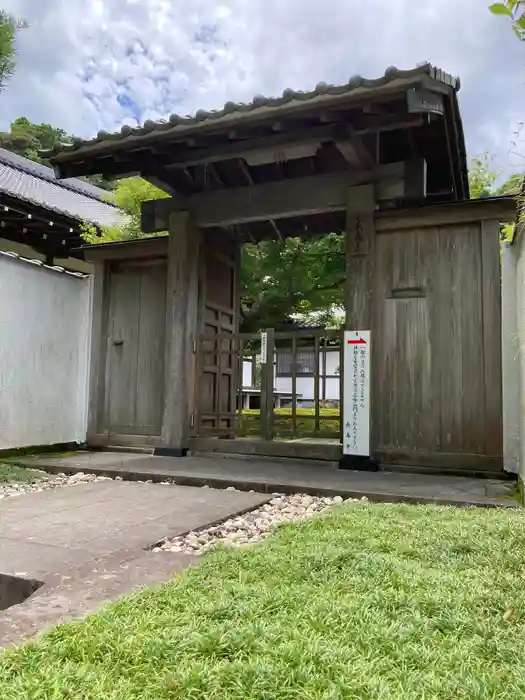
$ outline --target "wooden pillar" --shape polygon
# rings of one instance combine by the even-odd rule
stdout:
[[[95,262],[92,282],[93,286],[91,300],[92,319],[90,361],[88,413],[87,438],[88,443],[95,441],[102,428],[102,417],[104,412],[105,390],[105,369],[107,345],[106,311],[108,288],[108,273],[107,264],[103,261]]]
[[[374,184],[369,184],[349,189],[347,199],[346,236],[346,282],[345,295],[346,317],[346,329],[356,331],[371,330],[373,318],[373,275],[375,248],[375,221],[374,217],[375,203]],[[345,460],[352,469],[358,464],[358,468],[373,468],[366,457],[345,457]],[[370,402],[370,442],[372,452],[374,445],[374,434],[376,430],[374,424],[374,401],[372,396]],[[340,389],[340,398],[341,414],[343,417],[344,395],[344,374],[350,370],[343,368]],[[373,377],[374,365],[372,356],[371,363],[371,372]],[[363,461],[369,466],[363,467]],[[344,350],[340,358],[344,358]]]
[[[374,186],[371,184],[349,188],[347,201],[346,240],[346,284],[345,295],[346,317],[346,328],[350,330],[370,330],[372,323],[372,292],[373,282],[372,273],[375,248],[375,232],[374,213],[375,205]]]
[[[190,433],[190,418],[193,411],[195,372],[195,355],[193,345],[197,338],[199,327],[199,293],[200,231],[192,222],[189,212],[177,211],[171,213],[169,219],[169,240],[166,319],[166,344],[163,423],[162,428],[162,447],[155,450],[156,454],[175,456],[184,456],[187,452]]]
[[[502,396],[502,355],[501,332],[502,317],[501,312],[501,270],[500,247],[500,230],[499,219],[481,221],[482,278],[483,302],[483,329],[485,396],[485,412],[486,418],[485,449],[487,455],[500,457],[503,452],[503,419]],[[508,341],[513,342],[510,337]]]

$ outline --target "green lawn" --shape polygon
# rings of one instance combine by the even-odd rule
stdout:
[[[325,438],[339,437],[339,409],[327,408],[322,407],[320,411],[319,430],[316,430],[315,415],[315,410],[306,408],[296,408],[295,432],[292,415],[292,409],[288,408],[273,409],[272,428],[273,436],[277,438],[284,437],[314,437]],[[237,436],[241,437],[260,436],[261,424],[261,414],[259,410],[244,410],[238,414],[236,429]]]
[[[525,514],[518,509],[505,511],[406,506],[359,505],[342,507],[318,520],[285,527],[262,545],[248,550],[221,550],[210,553],[201,565],[168,584],[133,595],[80,622],[63,626],[19,650],[6,652],[0,663],[0,698],[12,700],[321,700],[443,700],[480,699],[515,700],[525,697]]]
[[[0,484],[14,482],[34,482],[39,481],[47,477],[46,473],[41,471],[18,466],[15,464],[11,464],[7,462],[0,462]]]

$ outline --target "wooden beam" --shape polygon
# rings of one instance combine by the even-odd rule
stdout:
[[[202,148],[188,149],[177,148],[169,150],[161,157],[166,168],[177,168],[206,163],[210,163],[233,158],[241,158],[245,155],[259,151],[267,152],[272,149],[282,150],[287,147],[323,142],[333,140],[334,136],[334,126],[324,125],[290,132],[278,133],[273,135],[249,139],[244,139],[231,143],[219,143]]]
[[[454,202],[389,212],[381,212],[376,214],[376,230],[382,233],[395,232],[405,229],[413,229],[482,221],[489,219],[496,219],[501,223],[514,221],[517,213],[517,207],[516,200],[512,197],[499,197],[491,199],[466,200],[462,202]]]
[[[335,145],[352,167],[370,169],[376,165],[374,159],[364,144],[361,138],[350,125],[346,125],[347,139],[335,141]]]
[[[248,184],[253,185],[255,184],[251,175],[249,169],[247,165],[244,160],[239,160],[238,162],[240,170],[241,170]],[[270,225],[276,235],[277,239],[282,243],[283,241],[283,237],[281,232],[274,219],[270,219],[269,222]],[[280,170],[279,166],[277,164],[276,167]]]
[[[379,166],[373,170],[352,171],[296,178],[251,186],[196,194],[185,199],[182,206],[192,212],[196,224],[201,228],[223,226],[345,210],[347,206],[347,192],[350,187],[375,182],[375,193],[377,201],[407,198],[407,174],[410,173],[409,185],[413,188],[414,173],[419,171],[420,177],[424,179],[426,170],[424,159],[420,159],[417,165],[404,162]],[[150,233],[166,230],[169,212],[182,208],[181,204],[176,204],[169,200],[160,200],[153,202],[145,202],[142,206],[142,227],[145,232]]]
[[[350,188],[347,192],[346,249],[346,287],[345,296],[346,318],[346,328],[350,330],[370,330],[371,326],[372,300],[372,275],[375,241],[374,207],[376,198],[373,183],[358,187]]]

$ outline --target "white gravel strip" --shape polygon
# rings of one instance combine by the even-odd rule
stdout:
[[[242,515],[227,520],[215,526],[196,531],[189,532],[188,534],[159,542],[153,549],[154,552],[180,552],[196,555],[202,554],[218,543],[239,547],[246,546],[259,542],[269,536],[278,525],[308,519],[336,505],[347,503],[367,502],[368,498],[356,499],[350,498],[344,499],[340,496],[330,497],[317,497],[305,494],[287,495],[275,494],[273,498],[266,504]]]
[[[45,477],[40,480],[33,482],[4,483],[0,484],[0,500],[9,497],[18,496],[32,492],[39,492],[88,483],[93,482],[113,480],[110,477],[98,476],[94,474],[80,472],[76,474],[68,475],[61,473],[54,476]],[[123,480],[120,476],[115,480]]]

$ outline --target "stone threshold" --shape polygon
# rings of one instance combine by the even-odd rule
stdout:
[[[243,491],[290,494],[301,493],[317,496],[352,498],[365,498],[374,502],[379,502],[489,507],[519,507],[520,503],[512,495],[513,482],[462,477],[428,475],[381,471],[369,473],[341,470],[328,466],[320,467],[291,461],[290,465],[279,461],[230,458],[217,456],[176,458],[120,453],[80,453],[76,457],[24,459],[24,465],[54,473],[72,474],[82,472],[134,481],[170,482],[183,486],[206,486],[219,489],[234,488]]]

